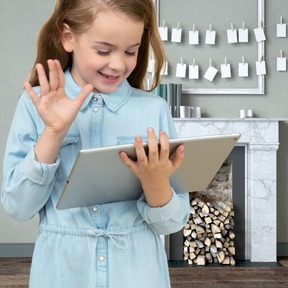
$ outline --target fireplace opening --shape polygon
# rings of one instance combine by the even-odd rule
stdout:
[[[236,237],[233,239],[235,250],[234,260],[245,260],[247,246],[246,244],[245,225],[246,221],[245,196],[245,146],[235,146],[234,148],[223,164],[222,169],[228,169],[232,168],[231,179],[231,189],[226,189],[227,187],[221,190],[217,191],[217,186],[213,188],[213,192],[209,191],[209,193],[206,191],[190,192],[190,200],[197,198],[203,199],[208,198],[214,202],[217,207],[217,200],[221,201],[232,200],[234,213],[233,218],[234,223],[233,230]],[[169,261],[184,261],[184,256],[183,249],[185,238],[183,234],[183,230],[165,237],[165,247]],[[214,178],[218,177],[217,182],[221,181],[221,168]],[[213,179],[210,186],[213,186]],[[230,177],[229,175],[224,177]],[[227,183],[223,184],[227,186]]]

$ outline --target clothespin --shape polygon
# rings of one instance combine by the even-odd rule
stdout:
[[[195,32],[195,24],[193,24],[193,32]]]
[[[225,66],[227,66],[227,57],[225,57]]]
[[[210,23],[210,32],[212,32],[212,25]]]
[[[193,64],[192,64],[194,68],[195,66],[195,57],[193,60]]]
[[[260,64],[261,63],[263,59],[263,55],[262,54],[259,60]]]
[[[283,58],[283,52],[284,51],[280,50],[280,57]]]
[[[231,30],[234,31],[234,27],[232,21],[231,24]]]
[[[245,28],[245,22],[243,22],[242,25],[242,30],[246,29]]]
[[[165,28],[165,20],[163,20],[163,22],[162,27]]]
[[[182,66],[183,64],[183,57],[181,55],[180,60]]]
[[[209,58],[209,65],[211,68],[212,64],[212,60],[213,59]]]
[[[245,63],[245,59],[243,55],[242,57],[242,63],[244,66]]]
[[[180,22],[178,22],[177,25],[177,30],[179,30],[180,26]]]
[[[260,28],[262,29],[263,28],[262,21],[260,21]]]
[[[281,15],[280,20],[281,26],[283,23],[283,15],[282,17]]]

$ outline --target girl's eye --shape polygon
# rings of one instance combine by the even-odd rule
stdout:
[[[136,52],[132,52],[126,51],[125,53],[129,56],[135,56]]]
[[[97,50],[97,53],[102,56],[106,56],[109,55],[110,51],[105,51]]]

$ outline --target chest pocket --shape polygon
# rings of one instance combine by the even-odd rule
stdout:
[[[80,137],[76,135],[77,136],[71,135],[67,135],[64,139],[60,147],[58,154],[61,160],[60,164],[56,172],[55,177],[58,181],[66,181],[72,169],[77,156],[81,148],[80,145]]]

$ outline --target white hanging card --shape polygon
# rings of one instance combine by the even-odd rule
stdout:
[[[286,61],[287,63],[286,58],[287,57],[277,57],[277,71],[284,71],[288,70],[286,68]]]
[[[215,45],[216,37],[216,31],[214,31],[206,30],[205,44],[214,45]]]
[[[167,76],[168,74],[168,63],[167,61],[165,67],[163,66],[160,72],[160,76],[161,75]]]
[[[155,59],[154,58],[150,58],[148,63],[148,67],[147,72],[150,73],[154,73],[155,71]]]
[[[228,29],[227,32],[227,40],[229,44],[237,43],[238,42],[237,39],[237,30],[235,29],[231,30],[233,29]]]
[[[244,29],[240,28],[239,30],[238,28],[239,43],[248,43],[248,29]]]
[[[212,82],[218,71],[217,69],[212,66],[210,66],[207,70],[204,76],[204,78]]]
[[[199,31],[189,31],[189,44],[192,45],[198,45],[199,43]]]
[[[224,78],[231,78],[231,68],[230,64],[223,64],[219,67],[221,67],[221,77]]]
[[[181,43],[182,31],[182,29],[173,28],[172,31],[171,43],[172,42]]]
[[[241,77],[248,77],[248,63],[239,63],[238,66],[238,76]]]
[[[256,64],[256,73],[258,76],[262,75],[266,75],[266,62],[264,61],[257,61]]]
[[[159,31],[162,41],[168,41],[168,27],[158,27]]]
[[[187,65],[186,64],[178,63],[177,62],[176,71],[176,77],[181,78],[185,78],[186,76],[186,69]]]
[[[199,79],[199,65],[189,65],[189,79]]]
[[[286,24],[277,24],[277,37],[280,38],[286,38]]]
[[[261,28],[258,28],[254,29],[254,34],[257,42],[265,41],[266,39],[264,31],[264,29],[260,27]]]

